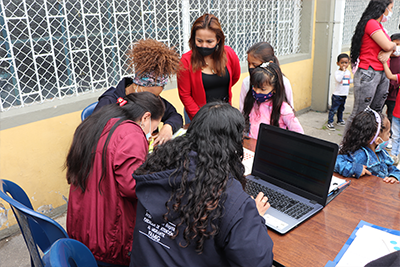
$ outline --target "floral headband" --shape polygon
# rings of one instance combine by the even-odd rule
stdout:
[[[369,111],[373,112],[373,113],[375,117],[375,119],[378,124],[377,132],[376,133],[373,139],[370,143],[370,144],[374,144],[373,143],[377,138],[379,134],[381,127],[381,118],[379,114],[374,110],[372,109],[368,106],[364,111],[366,112]]]
[[[168,76],[164,75],[157,77],[151,72],[152,73],[142,73],[140,74],[136,73],[134,78],[133,79],[133,83],[139,86],[145,87],[149,87],[164,86],[168,81]]]

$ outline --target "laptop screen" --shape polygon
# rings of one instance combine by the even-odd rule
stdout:
[[[259,177],[280,187],[299,194],[299,191],[305,191],[319,198],[326,198],[326,196],[330,181],[328,178],[332,176],[338,148],[336,144],[305,135],[292,132],[269,125],[263,124],[260,128],[252,173],[258,176],[261,174],[266,174]],[[299,190],[291,190],[292,187]]]

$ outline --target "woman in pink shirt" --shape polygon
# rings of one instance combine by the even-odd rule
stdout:
[[[304,133],[303,129],[295,115],[293,109],[288,102],[283,81],[283,76],[279,67],[276,63],[268,62],[262,64],[254,69],[251,73],[250,82],[251,88],[248,92],[244,101],[243,113],[248,131],[250,137],[257,139],[259,127],[260,123],[265,123],[300,133]]]
[[[354,104],[352,113],[346,122],[346,132],[349,128],[354,117],[359,113],[369,106],[374,110],[381,112],[387,96],[389,85],[389,81],[385,75],[382,63],[378,59],[378,55],[381,50],[389,52],[388,57],[392,51],[396,50],[396,44],[391,42],[390,38],[382,26],[381,22],[385,22],[392,16],[393,0],[371,0],[369,3],[356,27],[352,40],[350,55],[353,67],[358,63],[358,68],[354,76]]]

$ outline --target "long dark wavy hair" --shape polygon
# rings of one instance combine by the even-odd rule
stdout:
[[[119,106],[119,104],[112,104],[102,107],[101,112],[97,112],[86,118],[76,129],[71,146],[66,159],[65,166],[67,170],[67,178],[68,184],[72,184],[79,187],[85,193],[87,181],[90,175],[96,152],[97,145],[106,123],[112,118],[119,118],[110,131],[107,137],[102,154],[102,174],[99,183],[99,191],[101,192],[100,184],[106,173],[106,164],[107,148],[110,138],[117,127],[125,120],[137,121],[147,112],[151,112],[151,119],[156,120],[160,119],[163,115],[165,109],[163,101],[157,96],[149,92],[141,92],[127,95],[123,98],[128,102],[123,106]]]
[[[370,19],[377,19],[384,13],[386,9],[394,0],[371,0],[366,8],[363,13],[356,27],[354,34],[352,38],[350,52],[351,63],[354,65],[359,57],[362,43],[362,38],[365,31],[365,27],[367,23]]]
[[[288,102],[287,99],[283,82],[283,76],[281,71],[278,65],[274,63],[269,63],[267,67],[258,67],[251,73],[250,78],[250,82],[251,88],[247,93],[244,101],[244,105],[242,113],[245,119],[245,128],[248,133],[250,125],[249,120],[249,116],[254,106],[256,108],[256,112],[258,112],[258,108],[260,104],[254,98],[252,92],[252,87],[262,88],[265,85],[269,85],[274,88],[275,92],[271,100],[266,101],[272,101],[272,111],[270,120],[270,124],[279,127],[280,110],[283,102]]]
[[[192,51],[191,60],[192,67],[192,71],[194,72],[201,69],[202,67],[206,67],[206,63],[203,56],[199,53],[196,47],[196,31],[200,29],[207,29],[213,31],[216,35],[217,40],[218,44],[215,50],[212,55],[211,55],[214,61],[214,69],[217,75],[221,76],[225,76],[225,69],[227,61],[227,57],[225,51],[225,36],[222,30],[222,28],[218,19],[215,15],[206,13],[197,19],[193,24],[191,31],[191,35],[189,41],[189,46]]]
[[[368,109],[357,114],[354,118],[350,126],[343,139],[339,154],[347,154],[352,153],[356,151],[362,147],[366,147],[371,141],[371,140],[375,135],[377,131],[378,124],[375,117],[373,111]],[[384,123],[385,119],[385,115],[378,113],[381,118],[381,126],[380,133],[385,129]]]
[[[232,177],[240,181],[243,187],[245,187],[244,168],[241,162],[243,155],[243,149],[242,142],[244,126],[244,119],[239,111],[226,103],[220,102],[210,102],[201,108],[192,121],[185,135],[165,143],[156,149],[148,158],[144,164],[135,171],[135,175],[149,174],[166,170],[175,170],[169,178],[173,191],[170,198],[166,203],[167,212],[163,215],[166,221],[175,221],[178,227],[184,224],[183,237],[186,244],[179,243],[181,247],[187,247],[194,240],[196,244],[196,251],[201,254],[205,240],[217,234],[219,229],[216,221],[222,217],[224,199],[224,195],[229,178]],[[198,154],[194,160],[196,164],[195,176],[189,178],[189,164],[191,160],[189,155],[193,151]],[[182,176],[180,183],[175,185],[176,178]],[[176,238],[180,231],[176,231],[172,238]]]

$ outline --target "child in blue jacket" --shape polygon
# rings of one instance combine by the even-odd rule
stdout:
[[[385,149],[388,143],[390,134],[390,123],[387,117],[373,110],[368,107],[354,118],[350,127],[343,139],[342,145],[336,160],[335,171],[346,177],[354,177],[358,178],[364,175],[374,175],[383,178],[383,181],[389,183],[399,183],[400,171],[396,166],[393,166],[393,161]]]

